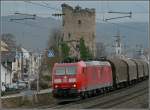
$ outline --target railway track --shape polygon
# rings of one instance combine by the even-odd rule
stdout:
[[[147,93],[148,91],[147,92],[146,88],[139,90],[134,92],[130,94],[125,95],[114,98],[110,100],[99,103],[96,104],[85,108],[100,108],[98,107],[103,108],[110,108],[115,107],[115,106],[123,103],[133,99],[137,97],[141,96]]]
[[[43,106],[39,108],[50,108],[54,109],[69,108],[77,108],[81,109],[90,108],[110,108],[122,103],[126,103],[125,102],[133,99],[137,97],[145,94],[148,93],[148,80],[141,82],[135,85],[130,86],[125,88],[120,89],[106,93],[102,94],[98,96],[89,98],[82,100],[73,101],[61,103],[62,104],[57,104],[57,103],[50,106]]]

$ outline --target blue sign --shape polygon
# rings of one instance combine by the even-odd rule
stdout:
[[[48,51],[48,57],[53,57],[54,55],[53,51],[49,50]]]

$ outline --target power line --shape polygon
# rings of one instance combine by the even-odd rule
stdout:
[[[25,2],[36,5],[44,7],[50,9],[54,10],[61,11],[60,9],[48,6],[35,2],[27,1],[23,1]]]
[[[127,16],[121,16],[112,18],[108,18],[104,20],[106,21],[114,19],[123,18],[127,17],[131,18],[131,15]]]
[[[14,14],[18,15],[22,15],[29,16],[36,17],[36,14],[31,14],[25,13],[15,12]]]
[[[107,22],[102,19],[98,19],[96,20],[100,20],[105,23],[110,23],[111,24],[118,25],[125,28],[129,28],[134,30],[142,32],[147,32],[144,30],[140,30],[138,28],[125,25],[111,22]],[[27,23],[20,22],[14,21],[15,19],[13,21],[13,22],[22,24],[32,27],[37,28],[39,28],[42,29],[40,28],[44,29],[42,28],[48,29],[48,27],[44,27],[39,25],[35,25]],[[17,20],[18,20],[18,19],[17,18]],[[22,19],[21,18],[21,20],[22,20]],[[138,29],[138,30],[137,30],[137,29]]]
[[[112,13],[123,14],[130,14],[131,16],[132,12],[125,12],[113,11],[108,11],[108,13]]]
[[[36,18],[17,18],[13,19],[10,19],[10,21],[19,20],[23,20],[30,19],[34,20]]]
[[[114,17],[105,19],[105,21],[116,19],[124,18],[128,17],[131,18],[132,16],[132,12],[130,11],[131,12],[126,12],[114,11],[108,11],[108,13],[117,14],[129,14],[125,16]]]

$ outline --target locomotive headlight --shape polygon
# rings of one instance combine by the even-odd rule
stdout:
[[[73,87],[76,87],[78,85],[74,84],[73,83]]]
[[[56,88],[58,88],[58,85],[53,86]]]
[[[61,79],[54,79],[54,83],[61,83]]]
[[[76,82],[76,78],[69,78],[69,82],[72,82],[70,83],[75,82]]]

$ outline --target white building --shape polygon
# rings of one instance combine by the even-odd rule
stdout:
[[[1,70],[1,80],[0,78],[1,82],[1,86],[3,84],[8,85],[6,84],[11,84],[12,82],[13,75],[11,74],[11,70],[8,69],[6,64],[6,66],[5,66],[1,64],[0,63],[1,68],[0,72]],[[0,46],[1,50],[1,52],[8,52],[8,48],[7,50],[8,46],[5,42],[1,41],[0,40],[1,44],[1,48]],[[1,57],[2,57],[2,56],[1,55]]]
[[[18,79],[24,80],[22,79],[26,80],[27,79],[23,76],[35,77],[36,72],[37,74],[38,63],[38,59],[37,54],[36,54],[32,52],[31,53],[27,50],[25,48],[21,48],[19,53],[19,51],[17,52],[16,50],[16,57],[14,62],[12,62],[12,72],[17,75]]]
[[[12,72],[1,64],[1,85],[2,83],[6,85],[9,84],[13,83],[12,82],[13,74],[10,73]]]
[[[26,72],[29,68],[28,67],[29,63],[29,59],[30,55],[28,51],[26,49],[22,48],[18,50],[16,50],[16,55],[15,60],[16,61],[12,62],[12,71],[15,75],[17,78],[18,79],[22,79],[24,74],[28,72]]]

